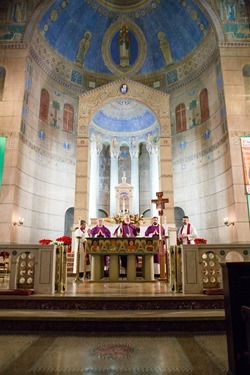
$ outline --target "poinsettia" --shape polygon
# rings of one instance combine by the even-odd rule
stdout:
[[[71,237],[67,236],[63,236],[58,238],[54,241],[49,239],[43,239],[39,240],[39,243],[43,245],[71,245],[72,241]]]
[[[57,238],[56,241],[61,242],[65,245],[71,245],[72,240],[71,237],[64,235],[64,236]]]
[[[203,238],[195,238],[194,240],[195,244],[206,244],[207,242],[207,240]]]
[[[51,244],[52,240],[48,239],[43,239],[39,240],[39,243],[43,245],[47,245]]]

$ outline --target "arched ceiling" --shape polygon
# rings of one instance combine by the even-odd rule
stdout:
[[[48,1],[49,6],[44,4],[32,42],[32,54],[42,68],[57,81],[81,93],[118,79],[122,77],[132,79],[155,88],[170,90],[198,75],[209,63],[208,53],[212,56],[216,48],[216,35],[208,17],[195,0],[58,0]],[[99,109],[92,120],[92,127],[93,131],[108,140],[115,136],[130,139],[132,133],[137,136],[137,141],[142,141],[149,134],[157,139],[159,130],[156,117],[150,110],[136,100],[125,100],[114,101]],[[122,63],[119,36],[121,29],[126,30],[129,38],[129,54],[125,64]]]
[[[39,33],[46,44],[69,63],[76,64],[77,68],[82,68],[85,73],[96,73],[102,76],[142,76],[156,74],[176,65],[195,52],[201,45],[211,30],[209,19],[193,0],[74,0],[58,0],[51,2],[50,6],[41,17],[38,27]],[[130,39],[130,49],[129,66],[123,68],[119,63],[119,31],[124,24],[127,28]],[[80,42],[85,38],[87,32],[88,46],[85,50],[86,54],[77,60]]]
[[[140,136],[144,135],[148,132],[152,131],[158,126],[158,122],[156,116],[143,104],[135,100],[125,99],[120,99],[106,104],[96,113],[92,121],[92,125],[96,130],[101,132],[107,135],[116,136],[120,136],[122,132],[124,137],[129,133],[133,133],[134,136]]]

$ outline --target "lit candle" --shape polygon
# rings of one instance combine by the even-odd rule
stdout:
[[[79,217],[79,229],[81,225],[81,217]]]

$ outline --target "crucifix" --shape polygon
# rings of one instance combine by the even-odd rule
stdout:
[[[163,198],[163,192],[158,192],[156,193],[157,199],[150,200],[152,201],[150,202],[156,204],[156,208],[160,217],[159,239],[159,244],[160,264],[160,279],[162,280],[166,280],[165,265],[165,263],[166,265],[166,273],[167,271],[167,264],[166,264],[165,259],[164,245],[164,241],[162,237],[162,221],[163,211],[165,208],[165,203],[166,203],[170,202],[168,198]]]

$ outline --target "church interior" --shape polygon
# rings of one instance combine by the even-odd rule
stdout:
[[[226,322],[223,289],[226,295],[227,283],[216,283],[213,293],[178,293],[178,274],[171,284],[171,266],[178,270],[178,255],[165,260],[165,278],[127,281],[122,275],[116,282],[78,279],[72,264],[76,259],[78,241],[74,231],[84,219],[88,228],[92,228],[100,217],[113,234],[124,213],[140,221],[142,238],[153,216],[158,216],[167,234],[166,249],[178,249],[177,234],[185,214],[197,231],[200,245],[187,247],[185,262],[192,263],[190,284],[200,284],[195,278],[196,265],[203,263],[203,281],[218,272],[214,265],[207,271],[204,266],[215,262],[210,256],[222,261],[249,264],[250,171],[250,3],[246,0],[10,0],[0,2],[0,283],[1,357],[0,374],[145,374],[227,374],[241,374],[242,368],[231,352]],[[18,290],[14,267],[27,256],[30,274],[39,269],[34,278],[36,285],[51,283],[49,249],[64,237],[71,238],[70,249],[64,254],[67,262],[63,287],[55,293],[40,294],[29,288]],[[100,271],[97,256],[93,256],[96,265],[95,276]],[[151,273],[151,268],[143,263],[142,272]],[[250,294],[243,302],[250,307]],[[182,273],[188,279],[189,273],[184,267]],[[160,191],[165,202],[157,200]]]

